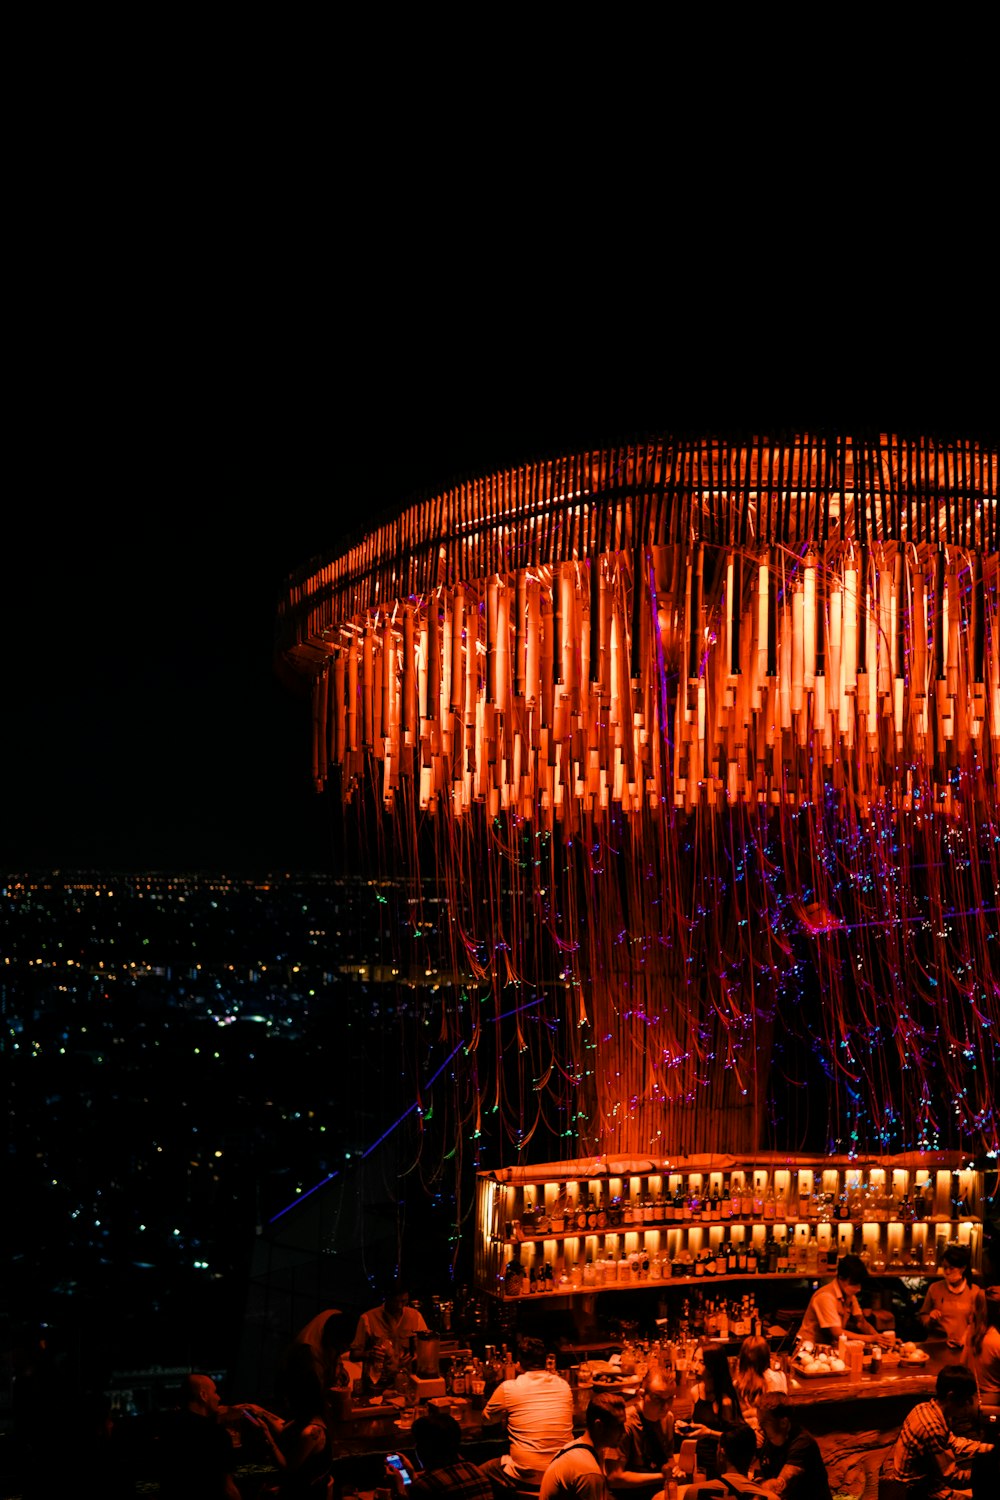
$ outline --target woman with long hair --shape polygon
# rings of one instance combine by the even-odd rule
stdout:
[[[1000,1415],[1000,1286],[992,1286],[985,1291],[975,1287],[975,1302],[962,1353],[962,1362],[970,1368],[976,1376],[981,1410],[985,1415]]]
[[[760,1397],[771,1390],[787,1394],[787,1378],[782,1372],[771,1369],[769,1344],[763,1337],[755,1336],[744,1339],[739,1352],[737,1370],[733,1383],[740,1402],[745,1421],[754,1413]]]
[[[728,1357],[722,1349],[706,1349],[703,1355],[702,1379],[691,1386],[690,1395],[693,1405],[691,1416],[692,1434],[697,1440],[696,1452],[698,1467],[710,1477],[715,1477],[718,1435],[732,1425],[743,1421],[739,1397],[734,1386]]]

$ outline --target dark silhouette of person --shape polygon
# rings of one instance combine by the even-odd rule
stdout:
[[[236,1455],[232,1439],[220,1422],[220,1397],[214,1381],[208,1374],[191,1373],[182,1380],[179,1407],[164,1418],[156,1443],[156,1464],[159,1476],[161,1500],[240,1500],[240,1493],[233,1477]]]

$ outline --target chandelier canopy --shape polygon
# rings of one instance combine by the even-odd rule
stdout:
[[[973,1141],[997,1147],[995,1039],[1000,1022],[1000,818],[1000,651],[997,453],[973,441],[801,434],[784,439],[657,438],[508,468],[420,501],[291,579],[279,613],[279,654],[312,685],[314,778],[321,789],[333,778],[348,802],[364,788],[388,810],[408,870],[433,870],[450,892],[453,957],[499,1007],[504,987],[545,993],[531,1038],[519,1018],[516,1046],[532,1055],[520,1085],[494,1085],[518,1100],[512,1136],[530,1139],[525,1100],[545,1077],[579,1088],[572,1149],[745,1148],[779,1132],[769,1077],[776,1038],[799,1038],[789,1088],[816,1062],[832,1085],[831,1139],[852,1135],[879,1149]]]

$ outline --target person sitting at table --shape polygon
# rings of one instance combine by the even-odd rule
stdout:
[[[445,1495],[451,1500],[493,1500],[493,1488],[480,1468],[460,1456],[461,1424],[449,1414],[432,1409],[432,1413],[418,1418],[413,1424],[412,1437],[420,1470],[416,1470],[404,1454],[399,1455],[412,1478],[408,1485],[397,1468],[386,1465],[386,1474],[400,1497],[406,1496],[410,1500]]]
[[[762,1485],[771,1495],[786,1496],[791,1500],[829,1500],[831,1492],[828,1476],[818,1443],[798,1422],[795,1409],[786,1395],[772,1391],[759,1399],[757,1413],[764,1440],[758,1455],[758,1471]]]
[[[787,1393],[787,1377],[782,1371],[771,1369],[770,1347],[766,1339],[757,1335],[745,1338],[739,1350],[737,1371],[733,1381],[740,1403],[743,1420],[757,1423],[756,1408],[761,1397],[769,1391]]]
[[[635,1500],[642,1500],[642,1492],[655,1493],[674,1473],[674,1421],[672,1406],[676,1393],[676,1382],[666,1377],[660,1368],[652,1368],[647,1371],[640,1388],[638,1402],[627,1410],[622,1449],[622,1466],[609,1478],[612,1490],[625,1489],[641,1492]]]
[[[585,1432],[562,1448],[554,1457],[543,1474],[538,1500],[610,1500],[603,1458],[609,1451],[617,1453],[624,1434],[625,1416],[625,1400],[618,1391],[599,1391],[590,1398],[585,1417]]]
[[[719,1439],[719,1449],[716,1463],[717,1477],[687,1485],[683,1500],[709,1500],[709,1497],[738,1495],[768,1500],[771,1493],[749,1475],[757,1453],[757,1444],[753,1429],[743,1422],[726,1427]]]
[[[914,1407],[904,1421],[886,1469],[886,1477],[894,1478],[922,1500],[956,1500],[969,1492],[972,1461],[977,1454],[993,1454],[994,1445],[959,1436],[953,1431],[956,1423],[967,1422],[974,1411],[977,1396],[975,1377],[964,1365],[952,1364],[943,1367],[937,1375],[934,1398]]]
[[[361,1360],[372,1351],[381,1350],[384,1356],[384,1372],[386,1379],[408,1367],[412,1358],[412,1343],[418,1333],[427,1332],[427,1326],[421,1312],[409,1305],[410,1295],[404,1283],[399,1279],[387,1288],[382,1304],[363,1313],[360,1318],[350,1346],[352,1357]]]
[[[977,1382],[981,1410],[984,1416],[1000,1416],[1000,1286],[992,1286],[984,1290],[976,1287],[973,1318],[968,1328],[961,1361],[972,1370]]]
[[[800,1326],[798,1338],[816,1343],[836,1343],[842,1333],[854,1332],[881,1343],[893,1343],[893,1336],[884,1336],[864,1317],[858,1297],[867,1276],[867,1267],[858,1255],[847,1254],[839,1259],[835,1278],[818,1289],[811,1298]]]
[[[313,1370],[300,1370],[289,1382],[286,1400],[288,1413],[287,1419],[256,1405],[248,1405],[243,1409],[247,1420],[262,1434],[269,1457],[279,1471],[278,1481],[260,1491],[260,1500],[328,1500],[332,1493],[331,1460],[328,1430],[324,1414],[323,1392]]]
[[[723,1349],[706,1349],[703,1355],[702,1379],[691,1386],[690,1393],[692,1408],[689,1427],[685,1435],[696,1438],[696,1466],[709,1477],[714,1477],[718,1448],[717,1437],[727,1426],[742,1421],[740,1402],[733,1381],[728,1357]]]
[[[236,1457],[232,1439],[221,1423],[221,1402],[214,1379],[208,1374],[192,1373],[185,1376],[181,1384],[179,1407],[165,1418],[157,1438],[157,1464],[162,1500],[240,1500],[239,1490],[233,1477]]]
[[[569,1385],[557,1373],[545,1369],[547,1350],[540,1339],[524,1337],[518,1343],[518,1359],[523,1373],[498,1384],[483,1409],[481,1419],[484,1426],[504,1421],[509,1442],[509,1452],[486,1462],[482,1467],[498,1494],[509,1494],[512,1488],[537,1493],[547,1465],[559,1450],[573,1440],[573,1397]]]
[[[918,1315],[929,1336],[943,1336],[954,1347],[960,1347],[964,1344],[969,1324],[972,1320],[975,1303],[975,1289],[972,1284],[970,1271],[971,1259],[969,1248],[965,1245],[951,1244],[944,1251],[940,1261],[941,1277],[930,1284]]]

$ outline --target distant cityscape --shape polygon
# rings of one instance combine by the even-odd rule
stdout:
[[[74,1361],[225,1368],[234,1358],[253,1244],[271,1219],[346,1166],[394,1123],[398,1101],[381,1080],[400,1075],[400,1027],[411,1032],[455,978],[426,963],[401,973],[392,928],[406,891],[359,879],[286,875],[257,880],[198,875],[56,873],[7,876],[0,884],[0,1045],[5,1061],[6,1099],[4,1357],[10,1368],[34,1339],[62,1346]],[[444,1231],[455,1212],[445,1193],[436,1208]],[[448,1234],[441,1232],[443,1276]]]

